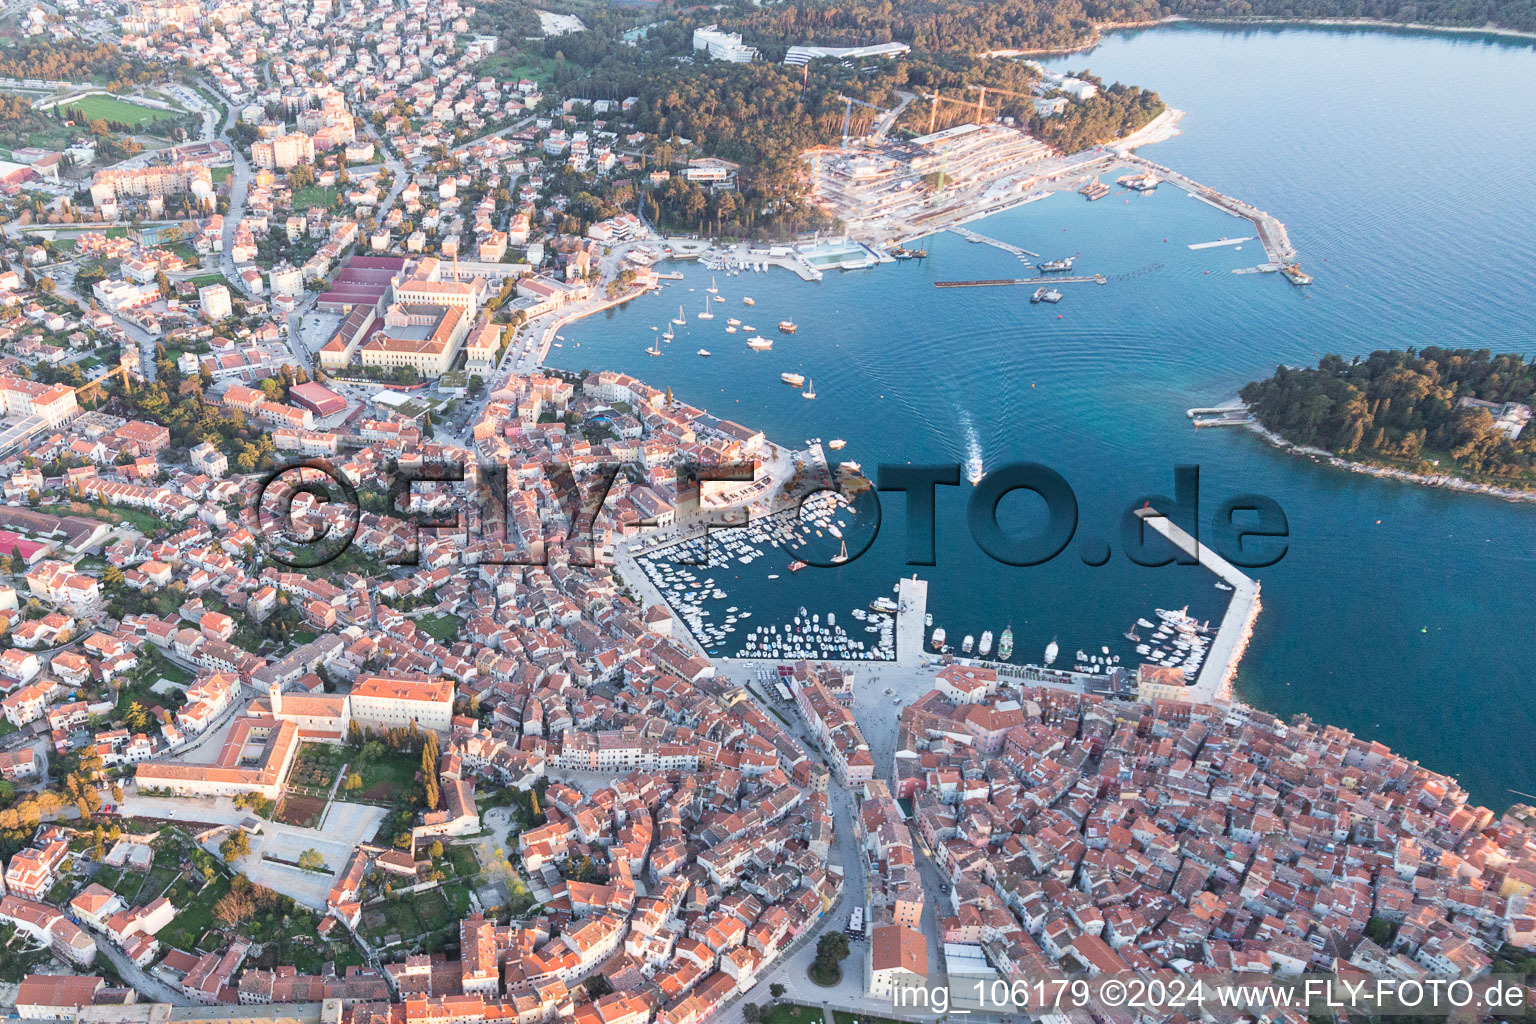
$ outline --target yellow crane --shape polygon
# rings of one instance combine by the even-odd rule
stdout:
[[[936,91],[923,97],[931,101],[930,120],[928,128],[928,134],[932,134],[935,128],[937,106],[940,101],[958,104],[967,107],[971,104],[969,100],[944,96]]]
[[[996,94],[1032,101],[1034,97],[1030,94],[1023,94],[994,87],[972,85],[966,87],[968,91],[979,91],[976,118],[979,123],[984,123],[986,119],[985,114],[985,103],[986,95],[990,91]]]

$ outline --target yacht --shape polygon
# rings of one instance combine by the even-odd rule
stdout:
[[[974,637],[968,633],[962,641],[961,649],[966,654],[971,654],[974,644]]]
[[[883,614],[895,614],[899,609],[898,603],[890,597],[882,596],[871,601],[868,606],[871,611]]]
[[[773,345],[773,341],[758,335],[748,340],[747,345],[752,349],[762,351],[771,349]]]
[[[998,653],[998,658],[1003,661],[1010,660],[1013,648],[1013,635],[1009,625],[1002,633],[999,640]]]
[[[1048,644],[1044,652],[1044,664],[1048,666],[1052,665],[1059,655],[1059,647],[1056,638],[1053,637],[1052,641]]]
[[[748,296],[744,296],[742,301],[744,305],[751,306],[755,306],[755,300]]]
[[[835,451],[840,450],[846,446],[846,441],[842,439],[833,439],[828,442],[829,448]]]
[[[792,320],[781,320],[778,324],[778,330],[784,333],[791,334],[795,333],[798,327]]]
[[[727,325],[734,327],[741,325],[741,320],[737,318],[732,317],[727,319]]]
[[[800,374],[791,372],[781,373],[781,380],[790,386],[799,387],[805,383],[805,376]]]
[[[989,630],[985,630],[982,634],[977,649],[979,654],[983,657],[989,656],[991,650],[993,639],[993,633]]]
[[[709,357],[711,354],[709,350],[705,348],[701,348],[697,351],[697,355],[704,357]]]

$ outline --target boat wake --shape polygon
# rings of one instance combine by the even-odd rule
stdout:
[[[965,470],[966,478],[973,486],[979,484],[984,474],[982,446],[973,421],[969,413],[961,409],[959,418],[965,437]]]

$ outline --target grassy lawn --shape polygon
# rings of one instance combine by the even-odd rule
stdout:
[[[157,936],[162,943],[189,952],[194,952],[198,942],[214,923],[213,907],[229,890],[229,880],[221,876],[186,903],[181,903],[173,897],[171,901],[179,907],[179,912],[169,925]]]
[[[458,636],[460,623],[457,617],[449,614],[440,614],[433,616],[424,616],[416,620],[417,626],[442,644],[450,644],[456,640]]]
[[[763,1014],[761,1018],[763,1024],[823,1024],[823,1012],[820,1008],[790,1003],[781,1003],[774,1006]]]
[[[547,82],[558,63],[553,59],[529,53],[507,53],[493,54],[476,67],[476,74],[493,76],[503,81],[517,82],[524,78]]]
[[[216,185],[228,180],[232,175],[233,167],[217,167],[211,169],[211,174],[212,182]]]
[[[225,284],[230,290],[232,295],[241,294],[236,287],[227,280],[222,274],[210,274],[200,275],[189,279],[192,284],[198,288],[215,284]]]
[[[312,185],[293,191],[292,207],[296,211],[303,211],[317,205],[328,207],[334,206],[338,192],[335,187],[321,187]]]
[[[392,803],[402,792],[415,786],[415,776],[419,772],[421,761],[420,754],[387,752],[376,761],[365,763],[354,759],[351,769],[360,773],[363,782],[362,793],[370,799]]]
[[[93,95],[64,103],[65,108],[79,107],[89,120],[103,119],[135,126],[147,121],[171,120],[179,116],[176,112],[162,110],[104,95]]]
[[[454,873],[457,877],[464,878],[478,874],[480,870],[480,864],[472,846],[464,845],[449,846],[445,851],[445,855],[452,864]]]

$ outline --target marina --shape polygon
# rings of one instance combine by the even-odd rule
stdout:
[[[1214,573],[1221,582],[1231,587],[1231,598],[1197,676],[1188,686],[1188,701],[1199,703],[1230,699],[1233,676],[1250,640],[1261,607],[1259,582],[1248,576],[1169,519],[1149,507],[1135,511],[1146,526],[1160,534],[1185,553],[1196,557],[1200,565]]]
[[[851,505],[836,493],[820,492],[808,498],[799,509],[761,517],[739,529],[709,531],[641,554],[635,561],[687,628],[702,650],[712,657],[801,660],[891,661],[896,659],[898,630],[913,634],[911,622],[898,622],[907,606],[914,608],[917,619],[914,645],[920,649],[923,613],[919,602],[901,596],[901,587],[896,588],[897,598],[878,596],[863,606],[841,611],[810,611],[803,605],[780,621],[752,621],[753,611],[744,609],[756,599],[733,597],[727,589],[756,563],[797,572],[807,564],[789,560],[788,553],[816,543],[812,538],[839,537],[856,513]],[[776,571],[765,579],[780,579]]]

